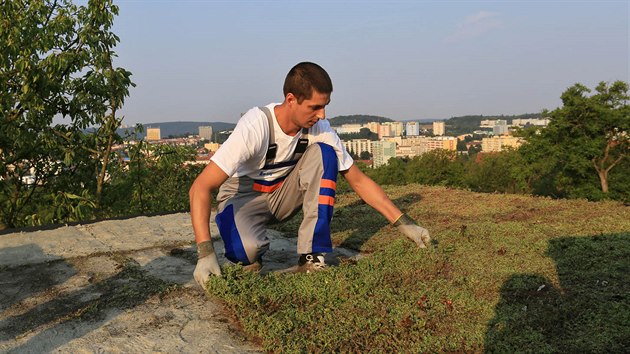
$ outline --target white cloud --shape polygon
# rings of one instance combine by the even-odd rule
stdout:
[[[481,36],[495,29],[503,28],[503,21],[499,18],[500,14],[495,12],[481,11],[477,13],[469,16],[464,21],[459,24],[457,29],[452,34],[445,38],[445,42],[458,42]]]

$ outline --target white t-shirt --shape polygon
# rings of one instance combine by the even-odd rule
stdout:
[[[269,144],[269,133],[268,120],[264,112],[257,107],[254,107],[241,117],[232,133],[226,141],[210,159],[229,176],[234,177],[248,176],[254,179],[272,181],[286,174],[286,171],[295,166],[288,166],[270,170],[260,171],[265,164],[266,155]],[[325,143],[333,147],[337,155],[339,170],[343,172],[352,166],[353,160],[347,152],[337,134],[331,127],[327,120],[321,120],[309,129],[308,135],[309,145],[320,142]],[[274,107],[280,104],[272,103],[267,106],[272,114],[274,126],[275,143],[277,144],[277,151],[273,164],[290,160],[297,144],[302,135],[301,131],[294,136],[290,136],[284,133],[280,127],[275,116]]]

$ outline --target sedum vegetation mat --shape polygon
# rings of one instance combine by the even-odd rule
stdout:
[[[630,345],[630,208],[618,202],[589,202],[582,200],[556,200],[517,195],[485,194],[416,185],[384,188],[397,205],[430,230],[434,239],[430,249],[418,249],[387,223],[385,219],[351,193],[339,193],[332,226],[334,245],[360,250],[366,256],[357,260],[347,260],[316,274],[273,274],[263,275],[244,273],[239,266],[227,268],[222,278],[211,278],[207,288],[210,295],[223,301],[239,322],[245,335],[271,352],[530,352],[535,353],[624,352]],[[296,234],[300,219],[299,215],[281,228],[289,234]]]

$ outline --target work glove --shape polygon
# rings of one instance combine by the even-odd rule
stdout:
[[[211,273],[217,276],[221,276],[221,270],[219,266],[217,257],[213,247],[212,241],[205,241],[198,244],[198,261],[193,274],[195,280],[204,290],[208,280]]]
[[[417,225],[414,220],[410,218],[407,214],[402,214],[393,224],[400,232],[404,234],[410,239],[416,243],[419,248],[425,248],[430,245],[431,239],[428,230]]]

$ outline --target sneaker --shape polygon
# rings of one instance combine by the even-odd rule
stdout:
[[[242,263],[235,263],[229,260],[227,260],[226,264],[234,266],[234,265],[241,264],[243,269],[243,271],[248,272],[259,273],[263,265],[262,264],[262,259],[260,259],[248,265],[242,265]]]
[[[245,266],[243,266],[243,270],[247,272],[259,273],[262,267],[262,260],[258,260],[253,263]]]
[[[307,254],[301,254],[296,271],[298,273],[309,273],[321,270],[325,268],[326,266],[323,253],[311,253]]]

